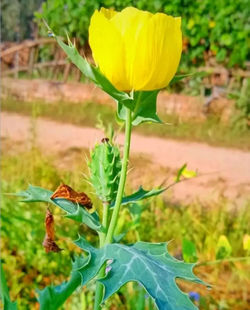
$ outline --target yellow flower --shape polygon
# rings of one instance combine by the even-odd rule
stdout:
[[[250,235],[246,234],[245,234],[243,238],[243,249],[249,252],[250,252]]]
[[[209,24],[209,28],[214,28],[216,24],[214,21],[210,21]]]
[[[91,19],[89,30],[89,42],[95,62],[102,72],[116,88],[123,91],[140,90],[150,90],[159,89],[167,86],[175,74],[180,61],[182,46],[181,21],[181,17],[174,17],[161,13],[154,14],[131,7],[129,7],[119,12],[103,8],[99,11],[95,11]]]

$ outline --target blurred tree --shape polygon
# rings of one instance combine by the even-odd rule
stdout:
[[[40,19],[45,18],[50,26],[56,34],[64,36],[66,30],[70,38],[77,38],[80,43],[87,41],[89,20],[94,11],[102,6],[107,8],[111,7],[119,11],[128,6],[132,6],[155,13],[156,12],[163,12],[170,15],[182,17],[183,43],[183,52],[181,64],[183,71],[187,71],[191,67],[203,64],[212,59],[218,63],[222,63],[227,66],[240,66],[244,67],[246,61],[250,59],[250,35],[250,9],[249,0],[219,0],[215,1],[211,0],[199,0],[195,1],[191,0],[48,0],[43,3],[40,11],[35,13],[36,19],[40,27],[41,34],[45,35],[46,30]]]
[[[88,39],[88,29],[90,18],[95,9],[102,7],[112,7],[117,10],[121,10],[128,6],[133,6],[143,10],[147,10],[153,12],[162,12],[176,16],[182,16],[183,42],[183,52],[181,64],[181,68],[183,72],[188,71],[190,67],[197,66],[207,63],[210,59],[214,62],[221,63],[227,67],[238,66],[245,67],[245,63],[250,60],[250,9],[249,0],[218,0],[217,1],[207,0],[93,0],[1,0],[1,19],[2,41],[9,40],[16,41],[34,37],[36,25],[33,21],[33,13],[35,16],[35,21],[38,23],[40,35],[47,35],[47,31],[40,18],[45,18],[48,23],[55,33],[64,36],[66,30],[71,38],[75,38],[82,44]]]
[[[32,38],[34,34],[35,25],[33,22],[34,11],[38,10],[43,0],[2,0],[0,6],[1,4],[1,25],[2,41],[18,41],[29,38]]]

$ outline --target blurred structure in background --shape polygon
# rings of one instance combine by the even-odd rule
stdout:
[[[183,42],[183,52],[178,74],[196,73],[195,75],[177,83],[171,88],[171,92],[200,97],[202,107],[198,110],[205,114],[218,110],[223,110],[225,106],[231,109],[232,103],[229,99],[233,99],[236,103],[236,108],[240,110],[240,118],[244,120],[244,127],[249,127],[250,104],[246,100],[250,74],[250,56],[249,25],[250,7],[247,0],[240,0],[236,2],[232,0],[215,2],[210,0],[197,1],[185,0],[138,0],[126,0],[122,1],[114,0],[52,0],[48,1],[38,0],[1,0],[1,14],[2,42],[0,46],[1,54],[1,69],[3,77],[43,79],[65,83],[69,81],[86,82],[74,65],[70,64],[53,38],[49,38],[48,33],[43,21],[44,18],[56,34],[65,37],[66,32],[75,43],[80,53],[91,61],[91,54],[88,42],[88,29],[90,18],[95,9],[102,7],[112,7],[118,11],[128,6],[133,6],[152,12],[162,12],[176,16],[182,16]],[[221,105],[215,104],[215,108],[211,104],[222,97]],[[191,110],[186,106],[183,110]]]

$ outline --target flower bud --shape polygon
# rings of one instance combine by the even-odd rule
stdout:
[[[102,143],[96,145],[91,154],[91,158],[89,163],[90,173],[90,180],[96,192],[96,195],[104,202],[110,202],[116,199],[115,198],[117,193],[120,176],[121,166],[121,162],[119,149],[115,146],[111,144],[107,138],[102,139]]]

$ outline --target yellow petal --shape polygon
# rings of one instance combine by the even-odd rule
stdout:
[[[102,12],[95,11],[92,17],[90,22],[89,33],[89,43],[92,50],[93,56],[95,62],[99,67],[101,71],[110,81],[116,87],[121,90],[129,90],[129,86],[126,80],[125,67],[124,47],[121,35],[116,28],[110,21],[106,16],[111,16],[113,13],[107,10],[106,11],[102,10]]]
[[[130,86],[130,89],[134,89],[133,81],[134,75],[135,63],[135,59],[137,52],[139,42],[138,39],[141,30],[148,22],[153,15],[153,14],[145,11],[141,11],[133,7],[129,7],[114,16],[111,21],[116,27],[121,34],[123,39],[125,50],[125,64],[126,76]]]
[[[117,13],[111,20],[111,21],[116,27],[123,37],[125,37],[125,39],[128,34],[130,34],[134,40],[136,38],[136,34],[132,33],[134,32],[138,32],[140,29],[144,24],[153,14],[146,11],[142,11],[136,8],[132,7],[128,7]],[[128,43],[127,41],[126,44]]]
[[[182,47],[181,22],[181,18],[175,18],[162,13],[153,14],[130,7],[118,12],[102,8],[100,12],[96,11],[92,17],[89,32],[89,41],[93,54],[94,59],[102,72],[118,89],[126,91],[133,90],[152,90],[162,88],[168,85],[176,72],[180,59]]]
[[[111,19],[113,16],[117,14],[117,12],[113,9],[107,9],[103,7],[100,9],[100,13],[104,15],[107,19]]]
[[[159,89],[167,86],[175,74],[179,64],[182,47],[182,38],[180,26],[181,24],[181,19],[172,17],[161,13],[156,13],[142,29],[138,38],[137,49],[134,65],[134,70],[133,85],[135,90],[148,90]]]

